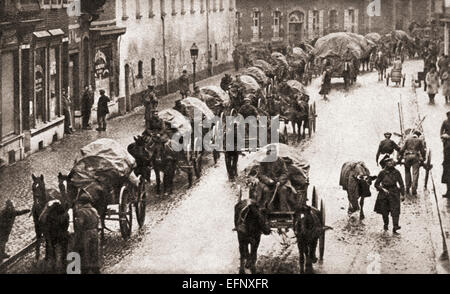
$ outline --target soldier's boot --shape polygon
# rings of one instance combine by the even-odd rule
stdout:
[[[398,234],[400,233],[396,232],[402,228],[399,225],[399,216],[394,216],[392,217],[393,219],[393,226],[394,224],[393,230],[393,234],[397,235]]]
[[[383,215],[384,229],[384,231],[387,231],[389,227],[389,215]]]

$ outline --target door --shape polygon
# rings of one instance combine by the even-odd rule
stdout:
[[[296,44],[303,41],[303,24],[301,23],[290,23],[289,25],[290,43],[292,44]]]
[[[70,55],[69,70],[69,96],[71,97],[73,104],[74,110],[80,110],[80,90],[79,85],[80,87],[79,78],[79,53]]]
[[[129,78],[130,72],[130,68],[128,64],[126,64],[125,67],[125,87],[126,111],[130,111],[131,109],[130,91]]]
[[[2,58],[1,91],[1,134],[2,138],[12,134],[15,132],[14,125],[14,74],[14,67],[13,65],[14,57],[13,53],[3,53],[1,57]]]

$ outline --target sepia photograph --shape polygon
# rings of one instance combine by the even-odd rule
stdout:
[[[15,275],[176,275],[178,280],[165,280],[168,287],[210,291],[240,289],[277,289],[276,276],[323,275],[445,275],[450,273],[448,249],[450,238],[450,0],[0,0],[0,275],[6,280]]]

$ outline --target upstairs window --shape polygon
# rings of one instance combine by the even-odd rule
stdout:
[[[143,61],[140,60],[138,63],[138,73],[136,77],[136,78],[141,79],[143,78]]]
[[[281,13],[280,11],[276,11],[274,12],[273,21],[273,36],[274,38],[278,38],[280,37],[281,21]]]
[[[259,41],[259,40],[261,36],[261,22],[260,24],[261,12],[259,11],[254,11],[252,14],[252,25],[253,37],[253,41]]]
[[[337,10],[331,10],[329,13],[329,25],[330,29],[334,30],[338,28]]]
[[[313,30],[314,34],[317,34],[318,33],[320,28],[319,27],[319,12],[318,10],[314,10],[313,13]]]

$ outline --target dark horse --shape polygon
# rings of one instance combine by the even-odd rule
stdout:
[[[388,59],[381,51],[377,53],[375,61],[375,66],[377,70],[378,74],[378,81],[383,81],[383,80],[386,76],[386,70],[388,66]]]
[[[306,137],[306,129],[309,128],[309,106],[307,102],[303,100],[297,100],[291,103],[288,111],[289,115],[289,119],[292,124],[294,135],[297,134],[297,140],[300,141],[301,139]]]
[[[312,264],[317,262],[316,251],[319,239],[324,237],[325,231],[332,228],[326,227],[322,220],[322,212],[314,208],[305,205],[296,211],[294,218],[294,229],[297,239],[297,243],[299,251],[299,256],[300,272],[305,274],[305,257],[306,259],[306,272],[311,274],[313,269]],[[323,260],[323,250],[320,251],[320,260]]]
[[[245,274],[245,268],[250,269],[251,273],[255,275],[256,271],[257,251],[259,246],[262,234],[269,235],[271,231],[269,227],[266,224],[266,218],[263,212],[257,207],[256,203],[251,200],[240,200],[235,206],[235,213],[234,217],[235,229],[237,231],[240,255],[240,265],[239,274]]]
[[[43,237],[46,243],[46,249],[45,260],[51,258],[52,266],[55,267],[56,263],[56,248],[59,244],[62,249],[62,262],[65,263],[67,253],[68,239],[69,216],[67,212],[67,202],[64,196],[54,189],[46,189],[45,184],[44,176],[37,177],[33,174],[32,176],[33,184],[32,183],[33,198],[32,214],[35,228],[36,238],[35,256],[38,261],[40,257],[40,250],[42,238]]]

